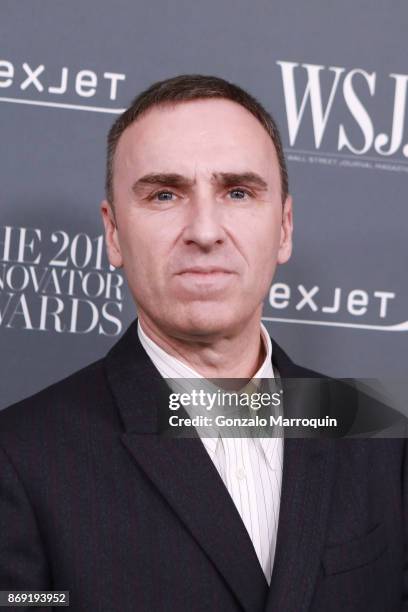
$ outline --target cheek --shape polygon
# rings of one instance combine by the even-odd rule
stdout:
[[[262,295],[269,289],[276,267],[279,248],[280,234],[280,228],[276,225],[269,223],[262,224],[262,227],[253,227],[252,233],[247,236],[246,250],[248,254],[249,267],[248,271],[249,275],[249,283],[256,293]]]
[[[279,220],[275,224],[269,219],[248,224],[245,240],[246,247],[249,253],[253,253],[250,256],[256,266],[264,265],[268,262],[275,261],[278,253],[280,240],[280,229]]]
[[[134,229],[131,226],[126,233],[122,246],[122,251],[124,258],[124,266],[129,283],[137,292],[145,295],[159,292],[164,283],[165,275],[165,265],[168,260],[168,255],[166,249],[166,245],[157,232],[149,232],[145,223],[143,232]]]

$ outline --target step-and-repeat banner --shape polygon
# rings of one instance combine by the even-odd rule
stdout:
[[[407,91],[408,87],[407,28],[408,6],[401,0],[391,6],[379,0],[333,3],[312,0],[306,3],[292,0],[208,0],[202,3],[131,0],[75,2],[52,0],[30,3],[3,0],[0,23],[0,355],[0,407],[25,397],[105,354],[137,314],[121,273],[109,266],[104,247],[99,205],[104,195],[105,141],[109,126],[135,95],[154,81],[184,73],[216,74],[248,89],[272,112],[280,127],[288,161],[291,194],[294,198],[295,246],[290,263],[280,266],[265,302],[264,317],[269,331],[297,362],[327,374],[341,376],[400,378],[407,374],[408,300],[407,291],[408,163]]]

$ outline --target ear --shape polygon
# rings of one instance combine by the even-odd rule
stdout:
[[[104,224],[106,245],[108,258],[111,265],[117,268],[122,267],[123,263],[118,234],[118,230],[114,213],[111,205],[107,200],[103,200],[100,207],[102,218]]]
[[[280,240],[277,262],[280,264],[286,263],[290,258],[292,251],[293,216],[292,204],[292,197],[288,195],[283,206]]]

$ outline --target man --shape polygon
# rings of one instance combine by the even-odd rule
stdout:
[[[160,435],[162,399],[169,390],[164,379],[314,378],[317,374],[294,365],[261,324],[262,305],[277,264],[287,262],[292,248],[292,207],[283,152],[276,125],[261,105],[243,90],[216,77],[182,76],[157,83],[140,95],[112,127],[108,138],[107,197],[101,208],[110,263],[124,269],[139,317],[105,358],[0,414],[0,527],[0,588],[10,590],[69,590],[72,611],[232,611],[391,612],[408,609],[405,576],[406,505],[404,440],[241,438],[178,438]],[[304,408],[304,395],[284,395],[284,410]],[[326,386],[318,395],[326,414],[336,400]],[[349,401],[340,401],[340,409],[350,410]]]

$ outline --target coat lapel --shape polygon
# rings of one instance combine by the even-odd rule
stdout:
[[[264,608],[269,589],[251,541],[239,514],[219,474],[199,438],[173,438],[159,435],[160,409],[168,397],[168,388],[141,346],[137,333],[136,320],[121,339],[111,350],[105,359],[105,371],[123,422],[124,430],[121,439],[130,454],[161,494],[223,577],[226,583],[244,610],[248,612],[261,612]]]
[[[302,612],[309,609],[316,579],[318,574],[326,524],[328,519],[332,487],[335,470],[335,439],[316,439],[286,438],[284,442],[284,453],[282,486],[276,550],[273,573],[265,612],[280,610],[287,612]],[[316,386],[316,401],[319,401],[324,413],[329,409],[329,398],[317,374],[299,367],[292,363],[279,346],[273,342],[273,360],[281,375],[284,391],[284,411],[286,406],[291,415],[306,413],[311,399],[310,394],[301,393],[289,378],[308,378],[311,384]],[[302,405],[305,401],[304,412]]]
[[[158,490],[220,573],[242,607],[246,612],[284,610],[288,612],[303,612],[309,608],[318,571],[328,515],[335,468],[335,440],[301,439],[285,439],[282,488],[275,560],[269,594],[267,583],[252,544],[240,516],[217,471],[198,437],[177,439],[159,435],[161,407],[168,396],[168,388],[141,346],[135,321],[108,354],[105,360],[106,375],[125,427],[121,439],[132,457]],[[273,341],[273,361],[283,379],[284,393],[284,406],[290,405],[290,414],[302,413],[302,395],[290,384],[285,386],[285,378],[311,378],[319,375],[294,365],[279,346]],[[318,393],[322,404],[329,400]]]

